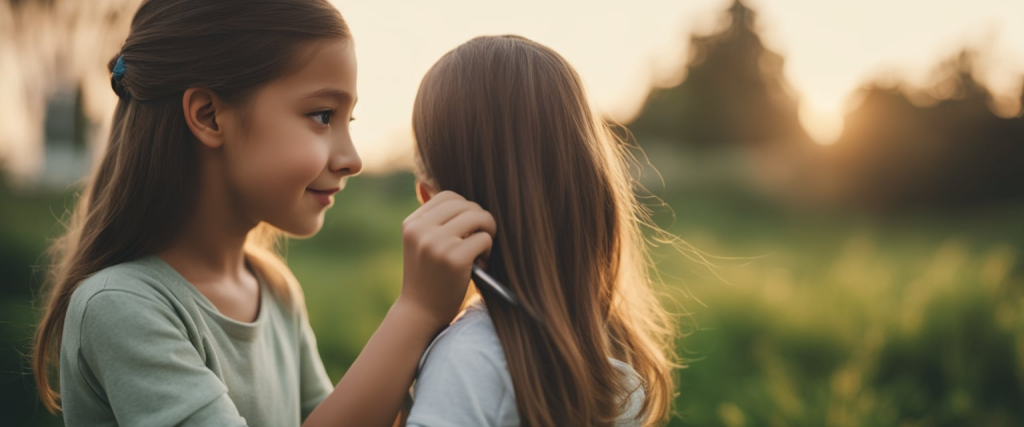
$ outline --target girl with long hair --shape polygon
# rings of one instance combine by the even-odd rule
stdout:
[[[657,300],[649,270],[648,246],[641,227],[654,227],[634,193],[636,185],[629,172],[630,149],[591,111],[581,80],[564,58],[545,46],[519,36],[478,37],[445,54],[424,76],[414,106],[413,120],[418,168],[418,195],[427,202],[440,190],[458,192],[493,214],[498,230],[484,270],[518,296],[527,311],[489,293],[469,305],[462,317],[436,339],[421,362],[407,423],[417,426],[587,426],[660,424],[667,421],[673,392],[674,320]]]
[[[338,11],[327,0],[147,0],[138,9],[123,47],[109,62],[112,87],[118,98],[109,142],[76,207],[65,234],[52,247],[48,292],[32,355],[36,384],[43,403],[53,412],[63,409],[66,425],[264,425],[268,426],[315,425],[384,426],[394,421],[413,378],[418,358],[434,336],[455,316],[468,286],[472,261],[490,248],[495,222],[481,207],[447,191],[413,213],[403,226],[404,278],[401,294],[369,342],[337,386],[331,385],[319,356],[298,283],[274,249],[281,235],[309,236],[318,232],[335,193],[363,167],[348,130],[357,99],[355,41]],[[59,365],[59,397],[49,374]]]

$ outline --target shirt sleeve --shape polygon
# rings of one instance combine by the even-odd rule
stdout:
[[[123,290],[105,290],[93,295],[86,304],[80,325],[79,370],[87,370],[96,383],[97,392],[110,405],[119,425],[245,426],[246,422],[228,396],[226,386],[204,363],[199,353],[188,338],[184,325],[170,306],[154,299]],[[66,419],[68,426],[75,426],[74,418]]]
[[[304,313],[301,317],[300,344],[300,351],[301,415],[303,422],[311,413],[333,390],[333,386],[327,374],[319,353],[316,338],[308,321],[308,317]]]
[[[514,411],[514,400],[510,394],[514,392],[509,381],[500,344],[490,345],[497,342],[497,336],[478,337],[480,331],[465,327],[440,336],[430,349],[417,378],[413,393],[414,401],[406,425],[411,427],[496,426],[507,424],[508,411]]]

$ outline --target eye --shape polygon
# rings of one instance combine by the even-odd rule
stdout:
[[[330,123],[331,118],[334,112],[333,110],[326,110],[322,111],[313,112],[306,115],[310,117],[319,124],[327,127]]]

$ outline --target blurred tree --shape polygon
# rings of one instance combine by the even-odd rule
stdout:
[[[1019,118],[1001,118],[990,110],[992,95],[975,77],[977,53],[966,50],[937,66],[931,87],[919,89],[873,84],[863,89],[863,101],[847,115],[844,132],[829,156],[841,188],[840,195],[844,200],[874,209],[890,209],[914,207],[959,207],[1024,198],[1024,121]]]
[[[765,48],[755,29],[756,13],[738,0],[726,12],[729,23],[722,31],[706,36],[696,36],[691,39],[687,76],[681,84],[670,88],[655,88],[649,95],[639,115],[629,127],[640,140],[666,140],[701,146],[725,144],[749,144],[758,145],[780,143],[788,144],[806,142],[811,140],[798,122],[797,103],[783,75],[783,57]]]

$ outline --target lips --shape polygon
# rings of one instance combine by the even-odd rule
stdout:
[[[332,202],[331,196],[341,190],[337,186],[335,188],[325,189],[321,189],[307,188],[306,190],[312,194],[317,201],[321,206],[325,207],[331,204]]]
[[[340,188],[336,187],[335,188],[325,189],[321,189],[307,188],[307,190],[316,194],[322,194],[328,196],[332,195],[340,191]]]

